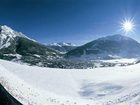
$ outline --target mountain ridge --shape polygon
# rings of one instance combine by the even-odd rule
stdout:
[[[135,40],[129,37],[118,34],[99,38],[83,45],[81,46],[73,46],[72,44],[68,43],[56,43],[52,45],[51,46],[42,44],[29,38],[25,35],[20,32],[15,31],[11,28],[7,26],[1,26],[0,31],[0,59],[3,59],[20,63],[24,63],[30,65],[40,66],[42,67],[63,68],[79,68],[79,65],[83,65],[83,63],[85,67],[81,66],[83,68],[88,68],[89,66],[93,67],[95,63],[90,61],[95,60],[108,59],[127,58],[139,58],[140,56],[140,43],[139,43]]]
[[[31,65],[48,66],[54,59],[59,58],[60,55],[59,52],[56,51],[44,45],[29,38],[25,35],[20,32],[15,31],[11,28],[5,25],[0,27],[0,57],[1,59],[10,60],[14,61],[19,62],[27,63]]]
[[[56,43],[48,44],[47,46],[63,54],[64,54],[77,47],[77,46],[71,43],[60,42]]]
[[[140,56],[140,54],[138,53],[140,50],[140,43],[139,43],[135,40],[129,37],[118,34],[114,35],[113,35],[100,38],[97,39],[85,44],[81,46],[76,48],[77,49],[72,50],[66,54],[66,57],[70,58],[71,57],[76,57],[80,58],[80,57],[84,58],[99,59],[97,58],[102,59],[109,58],[108,54],[109,55],[113,55],[112,54],[115,56],[117,55],[123,57],[137,57],[137,55]],[[89,57],[89,56],[93,56],[94,57]],[[133,54],[128,54],[131,53]]]

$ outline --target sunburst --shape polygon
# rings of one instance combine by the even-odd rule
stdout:
[[[132,19],[127,19],[123,20],[121,24],[121,28],[125,33],[132,32],[133,32],[135,27],[134,23]]]

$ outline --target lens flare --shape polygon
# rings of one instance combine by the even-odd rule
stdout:
[[[127,20],[126,18],[123,22],[122,20],[121,26],[122,30],[126,32],[126,33],[131,32],[133,31],[135,26],[133,20],[128,20],[130,19]]]

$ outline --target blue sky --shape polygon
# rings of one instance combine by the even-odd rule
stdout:
[[[27,35],[27,36],[32,38],[42,43],[62,42],[71,42],[80,45],[93,40],[100,37],[108,35],[119,34],[124,34],[120,29],[120,25],[121,21],[125,18],[134,18],[134,21],[137,26],[135,28],[135,33],[130,33],[130,37],[132,37],[140,41],[140,34],[139,30],[140,16],[140,0],[1,0],[0,3],[0,24],[3,25],[5,24],[9,26],[18,31],[20,31]]]

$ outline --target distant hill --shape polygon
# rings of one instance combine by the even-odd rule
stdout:
[[[106,59],[119,58],[123,57],[128,58],[133,58],[140,57],[140,43],[139,43],[135,40],[129,37],[121,35],[111,35],[113,36],[108,36],[100,38],[96,40],[90,42],[74,49],[70,51],[66,54],[66,58],[73,58],[96,59]]]

